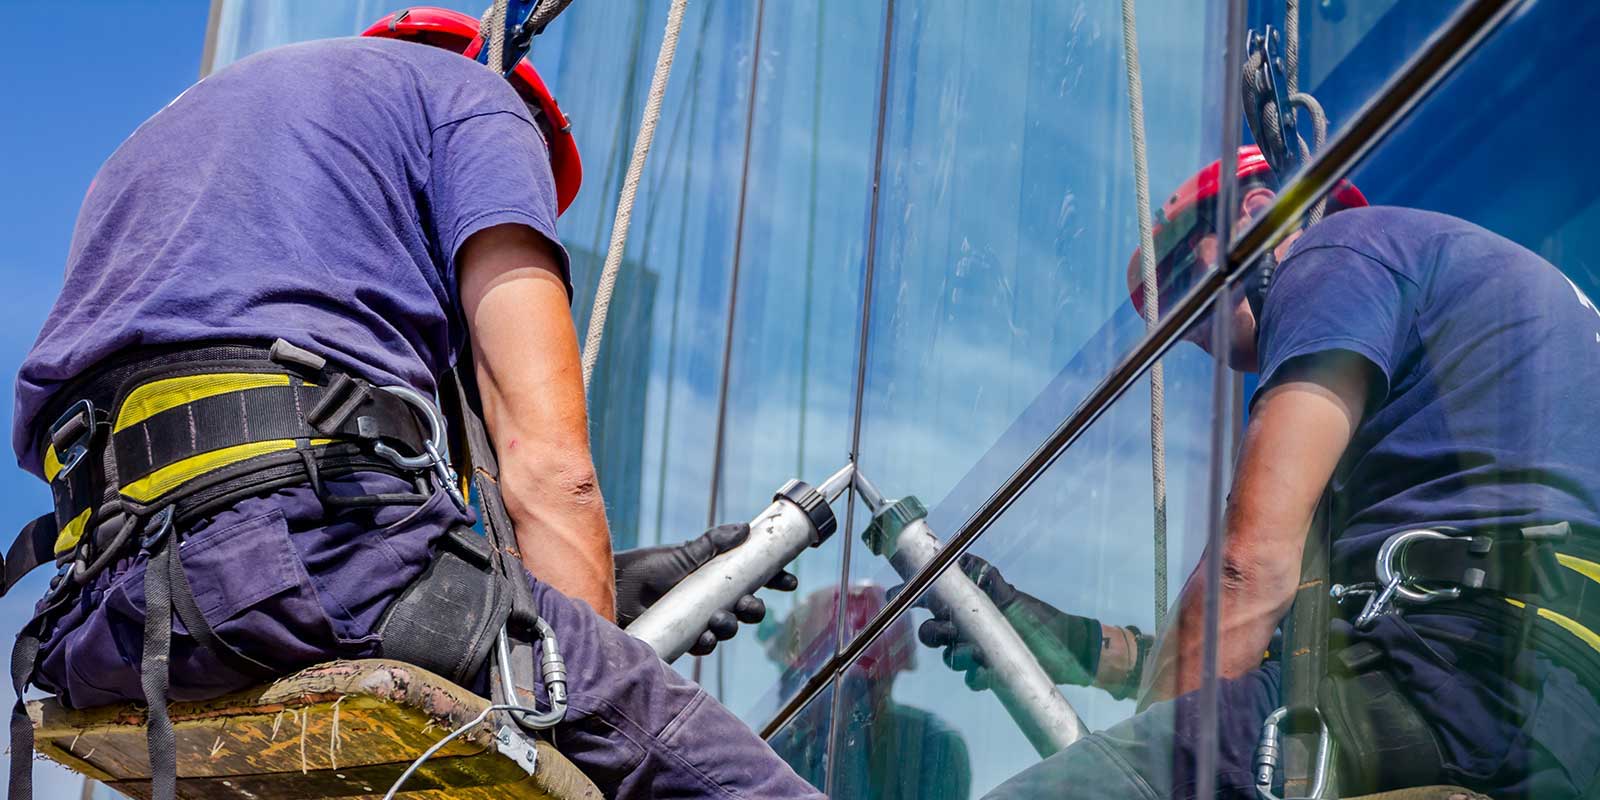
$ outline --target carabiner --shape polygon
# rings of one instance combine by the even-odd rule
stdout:
[[[1289,713],[1288,706],[1277,709],[1264,720],[1253,763],[1256,768],[1256,791],[1260,800],[1290,800],[1278,797],[1272,789],[1280,757],[1279,724]],[[1314,708],[1310,711],[1317,717],[1319,727],[1310,794],[1303,798],[1296,798],[1292,800],[1322,800],[1327,787],[1327,779],[1333,756],[1333,744],[1327,724],[1320,712]]]
[[[400,398],[421,411],[428,424],[429,435],[423,444],[424,453],[414,456],[406,456],[383,442],[374,444],[374,452],[403,469],[416,470],[429,470],[440,484],[440,488],[448,494],[459,510],[466,512],[468,505],[459,487],[459,477],[443,453],[445,437],[445,428],[439,412],[432,401],[410,387],[397,385],[375,387]]]

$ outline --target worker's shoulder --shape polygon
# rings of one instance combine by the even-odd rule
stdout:
[[[1372,206],[1345,210],[1328,216],[1318,224],[1308,227],[1291,249],[1288,259],[1315,251],[1353,252],[1364,262],[1377,264],[1414,281],[1419,281],[1441,263],[1457,260],[1460,253],[1490,251],[1503,255],[1518,248],[1515,244],[1471,222],[1444,213],[1394,206]]]
[[[1360,249],[1402,243],[1413,246],[1437,236],[1494,236],[1487,230],[1459,218],[1436,212],[1396,206],[1370,206],[1345,210],[1328,216],[1318,224],[1307,228],[1296,249],[1308,249],[1320,246],[1342,246]]]

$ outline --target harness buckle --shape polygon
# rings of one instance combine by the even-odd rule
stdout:
[[[85,398],[73,403],[48,429],[50,444],[55,450],[61,467],[53,479],[59,480],[70,474],[88,454],[90,444],[98,426],[96,410],[91,401]]]
[[[429,470],[459,510],[466,513],[468,505],[459,488],[459,477],[443,453],[445,438],[445,428],[441,415],[431,400],[407,386],[392,385],[374,387],[398,397],[419,410],[428,424],[429,435],[423,444],[424,453],[407,457],[382,441],[374,445],[374,452],[401,468],[412,470]]]

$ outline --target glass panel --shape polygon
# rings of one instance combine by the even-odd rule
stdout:
[[[1600,8],[1580,2],[1535,2],[1520,10],[1360,163],[1349,178],[1377,207],[1336,211],[1286,243],[1260,318],[1261,386],[1252,401],[1256,416],[1293,379],[1314,380],[1336,396],[1356,388],[1360,420],[1348,442],[1334,441],[1340,459],[1328,491],[1333,583],[1369,588],[1387,563],[1408,592],[1459,590],[1461,597],[1403,594],[1364,624],[1359,614],[1371,596],[1358,594],[1339,610],[1330,647],[1335,661],[1360,665],[1330,676],[1325,706],[1336,742],[1360,738],[1371,756],[1340,772],[1342,797],[1416,784],[1458,784],[1489,796],[1576,797],[1592,791],[1600,768],[1600,543],[1600,425],[1590,400],[1600,377],[1600,318],[1591,299],[1600,294],[1600,172],[1588,133],[1594,109],[1571,98],[1590,96],[1600,54],[1586,44],[1600,22]],[[1427,759],[1435,749],[1458,755],[1441,768]],[[1398,736],[1434,741],[1409,750]],[[1399,551],[1394,559],[1380,559],[1385,543]]]
[[[1249,4],[1249,23],[1257,32],[1269,25],[1286,37],[1286,15],[1290,9],[1298,9],[1298,66],[1294,88],[1311,95],[1326,112],[1330,136],[1342,128],[1355,114],[1446,20],[1465,4],[1462,0],[1436,0],[1432,2],[1403,2],[1399,0],[1253,0]],[[1315,145],[1313,118],[1303,109],[1298,117],[1299,135],[1309,145]],[[1281,38],[1281,51],[1286,61],[1296,57],[1287,38]],[[1287,90],[1289,74],[1282,75]]]
[[[777,754],[803,778],[819,789],[826,791],[829,776],[827,751],[829,746],[834,695],[834,689],[830,683],[798,712],[796,716],[769,739],[769,743]],[[834,797],[852,796],[829,793]]]
[[[220,6],[212,68],[217,69],[253,53],[288,43],[357,34],[400,5],[386,0],[347,0],[332,4],[324,0],[225,0]],[[483,3],[472,0],[442,0],[430,4],[457,10],[476,16],[482,12]]]
[[[1139,242],[1120,16],[1115,4],[1014,4],[1002,13],[959,3],[896,3],[864,405],[861,419],[860,464],[886,493],[917,495],[931,508],[936,528],[949,531],[964,521],[1143,336],[1145,325],[1130,301],[1127,268]],[[1151,197],[1162,198],[1220,152],[1218,41],[1223,2],[1147,1],[1138,7]],[[858,545],[852,556],[852,577],[880,582],[894,579],[892,569]],[[1205,200],[1163,228],[1176,241],[1187,231],[1208,229],[1211,203]],[[1169,305],[1183,294],[1173,290],[1162,300]]]
[[[1090,675],[1071,655],[1100,659],[1100,684],[1122,687],[1137,650],[1131,625],[1147,634],[1157,630],[1152,571],[1152,483],[1148,384],[1141,380],[1107,409],[969,550],[993,569],[982,585],[993,587],[989,606],[1004,616],[956,618],[964,637],[1021,635],[1045,686],[1056,684],[1090,730],[1107,729],[1135,711],[1132,699],[1114,700],[1104,688],[1088,688]],[[852,797],[975,798],[1040,760],[1026,730],[1030,713],[1007,711],[1023,706],[1002,702],[994,691],[970,691],[965,674],[946,665],[942,653],[916,644],[919,630],[933,615],[921,606],[891,623],[842,677],[835,782],[862,790]],[[1206,542],[1212,426],[1214,361],[1195,346],[1181,342],[1161,360],[1168,386],[1166,412],[1168,537],[1171,556],[1167,581],[1174,593],[1199,560]],[[1173,721],[1146,720],[1132,738],[1142,750],[1153,782],[1168,781],[1174,755],[1193,752],[1201,741],[1194,727],[1187,728],[1183,748],[1172,745]],[[904,563],[917,563],[915,529],[897,534],[880,521],[872,530],[875,548]],[[945,592],[943,580],[965,580],[954,572],[937,582],[917,605],[972,610],[981,606]],[[968,560],[969,574],[978,575],[980,563]],[[932,536],[940,538],[947,532],[931,527]],[[1102,636],[1110,643],[1101,657]],[[1184,628],[1198,643],[1195,628]]]
[[[686,11],[680,48],[633,215],[627,253],[608,318],[606,337],[591,390],[591,437],[617,547],[679,541],[698,534],[707,524],[711,475],[719,387],[737,223],[740,170],[748,105],[756,7],[743,4],[698,4]],[[585,187],[560,222],[562,239],[571,252],[578,291],[573,307],[579,330],[584,330],[610,237],[611,224],[665,18],[665,4],[574,4],[540,40],[534,61],[573,117],[585,166]]]
[[[742,233],[716,514],[718,520],[748,519],[763,509],[786,479],[797,477],[815,484],[844,465],[849,451],[859,337],[861,284],[868,217],[878,81],[870,79],[881,67],[883,9],[873,4],[834,0],[817,4],[765,4]],[[763,593],[770,619],[756,635],[744,634],[718,648],[715,688],[723,702],[754,724],[764,722],[835,651],[836,626],[800,622],[813,592],[838,590],[845,536],[835,536],[818,549],[809,550],[788,568],[801,580],[794,594]]]

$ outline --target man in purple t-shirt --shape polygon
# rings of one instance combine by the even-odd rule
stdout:
[[[474,385],[499,466],[498,484],[540,617],[555,629],[566,660],[570,708],[556,734],[565,752],[611,796],[818,797],[738,719],[612,623],[636,615],[650,595],[742,538],[724,531],[613,564],[603,503],[590,456],[566,254],[556,237],[555,220],[577,189],[576,151],[553,101],[525,61],[506,81],[458,52],[479,48],[476,19],[436,9],[412,9],[373,27],[375,37],[296,44],[250,57],[201,81],[140,127],[103,166],[84,201],[72,242],[64,289],[18,375],[13,443],[21,466],[51,482],[58,508],[50,528],[56,555],[70,566],[24,632],[36,640],[35,682],[80,709],[149,695],[148,607],[173,606],[168,697],[206,699],[325,660],[383,656],[385,616],[474,517],[456,490],[429,467],[408,469],[374,456],[376,446],[422,451],[429,432],[405,404],[427,404],[457,361]],[[738,626],[726,612],[701,638],[700,653]],[[212,478],[247,481],[249,491],[206,495]],[[175,576],[159,597],[146,591],[158,564]],[[760,604],[747,597],[731,612],[755,622]]]
[[[1371,206],[1351,184],[1341,181],[1329,197],[1327,218],[1287,236],[1269,255],[1277,269],[1246,274],[1244,296],[1217,302],[1232,331],[1228,366],[1261,375],[1231,481],[1221,541],[1215,712],[1208,720],[1203,685],[1205,570],[1190,574],[1159,643],[1135,630],[1066,614],[1014,587],[986,562],[967,556],[964,564],[1059,683],[1099,686],[1123,697],[1139,694],[1146,708],[1126,721],[1092,734],[1000,785],[987,798],[1195,798],[1209,745],[1215,797],[1285,796],[1282,772],[1269,769],[1262,785],[1257,746],[1269,714],[1296,701],[1279,659],[1263,657],[1292,604],[1304,610],[1329,596],[1325,581],[1300,578],[1308,531],[1326,493],[1331,581],[1349,587],[1329,622],[1310,622],[1290,639],[1294,659],[1318,636],[1329,642],[1327,674],[1310,677],[1310,693],[1331,734],[1339,797],[1436,784],[1456,785],[1501,798],[1589,798],[1600,785],[1600,458],[1594,446],[1600,426],[1587,401],[1600,377],[1600,315],[1586,296],[1554,266],[1524,248],[1460,219],[1413,209]],[[1211,217],[1222,165],[1214,163],[1166,200],[1156,237],[1162,308],[1172,308],[1205,272],[1216,267],[1220,243]],[[1276,179],[1254,146],[1239,152],[1237,233],[1275,202]],[[918,631],[979,689],[989,684],[985,666],[944,611]],[[1136,255],[1128,274],[1135,305],[1143,301]],[[1208,351],[1209,322],[1192,328]],[[1304,717],[1282,721],[1307,730]]]

